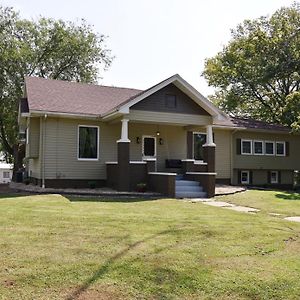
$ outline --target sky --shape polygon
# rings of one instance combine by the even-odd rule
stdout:
[[[25,18],[36,19],[41,16],[73,21],[84,18],[89,24],[93,25],[96,32],[107,36],[106,45],[112,52],[115,58],[109,70],[101,74],[103,78],[99,80],[99,84],[145,89],[177,73],[195,87],[201,93],[206,96],[213,94],[214,89],[208,86],[207,82],[201,75],[204,69],[205,59],[215,56],[231,38],[230,30],[234,28],[245,19],[253,19],[265,15],[270,15],[283,6],[290,6],[295,0],[163,0],[66,0],[53,0],[49,1],[35,0],[1,0],[1,5],[14,7]]]

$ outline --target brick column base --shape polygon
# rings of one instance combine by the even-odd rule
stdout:
[[[119,141],[117,142],[118,146],[118,173],[115,175],[118,176],[117,183],[117,190],[122,191],[130,191],[130,166],[129,162],[130,156],[130,150],[129,152],[130,146],[130,142],[123,142]]]
[[[215,146],[205,145],[203,147],[203,159],[207,164],[207,172],[215,172]]]

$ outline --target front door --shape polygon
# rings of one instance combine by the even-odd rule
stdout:
[[[193,150],[194,159],[202,161],[203,159],[203,146],[206,142],[206,134],[202,133],[193,133]]]
[[[143,158],[155,158],[156,156],[156,138],[153,136],[143,136],[142,151]]]

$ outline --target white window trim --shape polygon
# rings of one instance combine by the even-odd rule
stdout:
[[[203,160],[196,160],[194,157],[194,134],[199,134],[206,135],[207,137],[207,133],[205,132],[193,132],[193,136],[192,147],[192,156],[196,163],[197,162],[203,162]],[[207,138],[206,139],[207,141]]]
[[[264,141],[262,140],[253,140],[253,154],[256,155],[264,155],[265,153]],[[255,150],[255,143],[261,143],[262,145],[262,153],[256,153]]]
[[[29,126],[27,126],[26,131],[26,143],[28,146],[29,142]]]
[[[278,175],[279,177],[278,171],[271,171],[270,178],[270,183],[273,184],[278,184]],[[272,173],[275,173],[276,175],[276,180],[273,181],[272,178]]]
[[[142,155],[143,159],[150,158],[156,158],[157,153],[157,149],[156,136],[150,135],[143,135],[142,138]],[[147,138],[153,138],[154,140],[154,156],[148,156],[144,155],[144,139]]]
[[[286,143],[283,141],[276,141],[276,144],[275,149],[276,147],[275,152],[276,156],[286,156]],[[277,144],[283,144],[283,149],[284,151],[283,152],[285,153],[281,154],[277,154]]]
[[[244,155],[252,155],[253,151],[253,149],[252,140],[246,139],[241,139],[241,154]],[[243,150],[243,142],[250,142],[250,153],[244,153]]]
[[[241,184],[249,184],[250,182],[250,172],[247,170],[242,170],[241,173]],[[242,173],[246,173],[247,175],[247,181],[243,181],[242,178],[242,176],[243,178]]]
[[[100,130],[99,126],[93,125],[88,125],[80,124],[82,125],[78,125],[77,134],[77,160],[80,161],[98,161],[99,159],[99,154],[100,136]],[[84,127],[97,128],[97,158],[79,158],[79,131],[80,127]]]
[[[268,141],[268,140],[264,142],[265,148],[264,146],[265,150],[265,155],[270,156],[275,156],[275,149],[276,151],[275,146],[275,142],[273,141]],[[273,154],[269,154],[266,152],[267,146],[266,148],[266,143],[272,143],[273,145]]]

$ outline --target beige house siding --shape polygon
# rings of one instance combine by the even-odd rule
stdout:
[[[129,120],[137,122],[142,122],[166,124],[181,125],[203,125],[212,124],[212,116],[199,115],[176,113],[158,112],[138,110],[130,110],[130,114],[128,116]]]
[[[266,185],[270,185],[270,183],[268,183],[268,171],[271,171],[269,170],[252,170],[252,185],[258,185],[256,186]],[[271,169],[275,171],[280,171],[281,176],[280,174],[281,179],[280,184],[285,185],[289,185],[293,184],[294,176],[294,172],[291,170],[281,170]],[[237,185],[240,184],[238,180],[238,170],[234,170],[233,173],[233,184]],[[240,170],[250,170],[246,168],[242,169]]]
[[[186,136],[186,132],[183,127],[178,126],[154,125],[148,124],[130,123],[129,121],[129,139],[131,140],[130,149],[130,156],[131,160],[137,160],[141,161],[143,159],[142,154],[142,136],[152,136],[156,138],[157,167],[157,171],[163,171],[165,168],[165,159],[182,159],[186,158],[187,153]],[[159,143],[160,137],[164,143],[161,146]],[[137,136],[140,140],[140,144],[137,144],[136,141]],[[160,134],[158,137],[155,133],[159,130]]]
[[[214,130],[214,135],[216,147],[216,170],[217,174],[216,178],[219,179],[230,179],[231,175],[231,131],[227,130]]]
[[[44,142],[45,140],[45,179],[106,179],[106,161],[117,161],[117,145],[116,141],[120,138],[121,128],[121,122],[115,123],[106,123],[95,121],[78,120],[74,119],[49,118],[41,121],[45,123]],[[187,130],[183,126],[161,125],[137,123],[130,121],[129,124],[130,154],[130,160],[135,161],[140,161],[143,159],[142,154],[142,140],[143,136],[152,136],[156,137],[157,164],[157,171],[165,171],[165,159],[183,159],[187,158]],[[77,159],[78,143],[78,125],[90,125],[99,126],[100,133],[99,160],[95,161],[81,161]],[[216,149],[216,164],[217,178],[230,178],[230,132],[223,130],[214,130],[215,135]],[[42,160],[42,155],[40,154],[39,158],[29,160],[29,170],[32,177],[41,178]],[[42,148],[42,139],[43,130],[41,130],[39,140],[39,148]],[[205,132],[205,127],[199,127],[193,131]],[[137,136],[141,142],[137,144]],[[161,132],[159,136],[156,135],[157,131]],[[161,137],[162,145],[158,142]]]
[[[116,142],[120,134],[120,124],[108,124],[95,121],[63,119],[55,118],[49,118],[46,120],[45,145],[45,179],[106,179],[106,161],[116,160],[117,154],[117,147]],[[97,161],[84,161],[78,160],[78,125],[90,125],[99,126],[100,133],[99,158]]]
[[[239,131],[234,134],[233,143],[233,168],[240,169],[261,169],[278,170],[300,170],[300,161],[299,157],[300,149],[300,136],[295,136],[288,134],[260,133],[262,132]],[[263,140],[270,141],[282,141],[289,142],[289,156],[283,156],[285,157],[278,156],[256,155],[241,155],[237,154],[237,139]]]
[[[29,118],[27,119],[28,133],[29,133],[28,140],[29,141],[26,145],[26,157],[28,160],[28,162],[29,176],[34,177],[39,179],[41,178],[41,174],[40,172],[41,168],[40,159],[40,133],[41,135],[40,126],[40,118],[36,117],[34,118]]]

